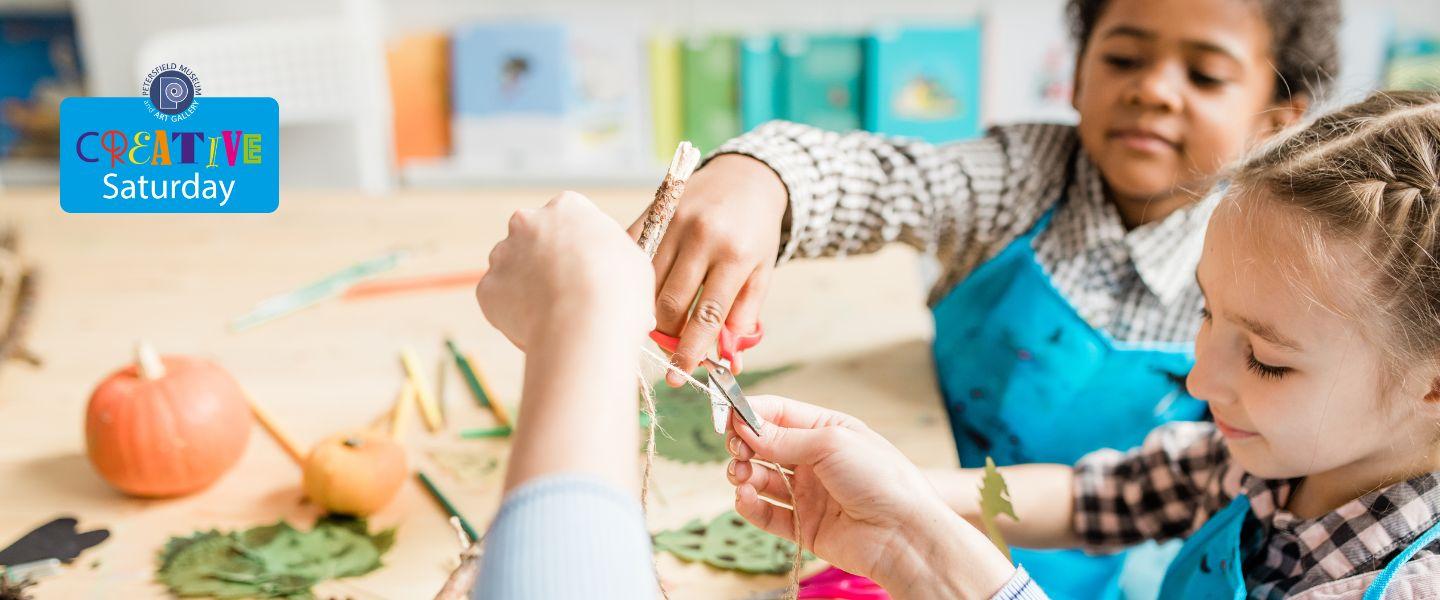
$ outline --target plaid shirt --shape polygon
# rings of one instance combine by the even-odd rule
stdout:
[[[890,241],[903,242],[935,257],[943,269],[928,298],[932,307],[979,265],[1000,253],[1061,200],[1050,225],[1033,243],[1037,258],[1057,286],[1087,322],[1119,341],[1135,343],[1189,343],[1198,329],[1202,299],[1194,280],[1207,221],[1215,203],[1213,197],[1175,212],[1164,219],[1127,231],[1115,206],[1106,199],[1101,174],[1081,150],[1074,126],[1033,124],[996,127],[981,139],[940,145],[857,132],[842,134],[775,120],[725,144],[715,153],[739,153],[757,158],[773,169],[786,185],[790,201],[780,258],[841,256],[875,251]]]
[[[1428,473],[1360,497],[1317,519],[1300,519],[1283,509],[1300,479],[1266,480],[1248,474],[1231,461],[1227,447],[1213,423],[1180,422],[1162,426],[1150,434],[1142,446],[1125,453],[1105,449],[1085,456],[1075,466],[1074,526],[1089,551],[1115,550],[1148,539],[1160,540],[1189,536],[1242,491],[1251,499],[1252,511],[1264,533],[1264,545],[1245,561],[1244,571],[1251,598],[1281,598],[1321,584],[1379,570],[1405,547],[1440,520],[1440,472]],[[1440,553],[1439,540],[1417,553],[1417,558]]]

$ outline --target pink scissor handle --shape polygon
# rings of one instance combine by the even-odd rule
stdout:
[[[758,344],[763,337],[763,325],[757,321],[755,331],[744,335],[735,334],[728,325],[721,329],[717,343],[720,357],[733,364],[736,354],[749,350]],[[680,338],[655,330],[650,333],[650,338],[662,348],[672,353],[677,350]]]

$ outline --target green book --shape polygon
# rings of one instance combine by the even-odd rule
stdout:
[[[724,142],[740,133],[740,119],[737,86],[739,56],[736,38],[727,36],[713,35],[689,38],[681,49],[682,115],[684,136],[702,152],[708,153]]]
[[[848,35],[811,35],[791,34],[781,42],[782,70],[785,79],[783,90],[786,118],[833,131],[847,131],[862,128],[862,72],[864,61],[864,49],[861,37]]]

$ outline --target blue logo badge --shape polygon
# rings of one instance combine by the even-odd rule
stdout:
[[[269,213],[278,208],[278,105],[273,98],[245,97],[198,97],[200,88],[189,69],[157,69],[146,79],[143,97],[73,97],[61,101],[60,205],[64,211],[74,213]]]

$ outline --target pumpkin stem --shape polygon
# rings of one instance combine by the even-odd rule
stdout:
[[[137,367],[142,378],[146,380],[152,380],[164,377],[166,372],[162,361],[151,344],[144,340],[137,342],[135,349]]]

